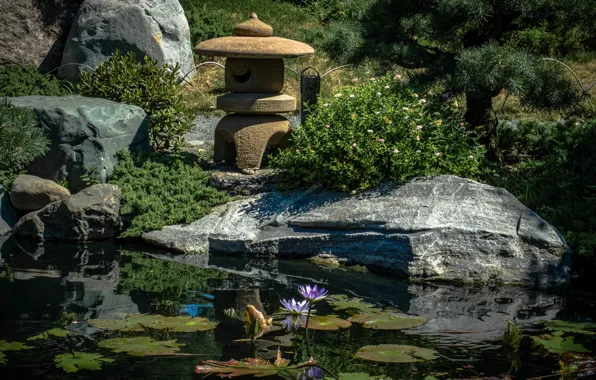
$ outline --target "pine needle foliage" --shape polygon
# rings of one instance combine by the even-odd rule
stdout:
[[[330,48],[329,53],[341,60],[359,61],[367,57],[378,59],[388,67],[396,64],[409,69],[418,69],[412,77],[413,84],[432,86],[439,84],[451,92],[466,92],[468,111],[465,119],[474,126],[486,124],[491,106],[491,98],[504,89],[520,96],[528,105],[552,108],[560,108],[576,100],[578,89],[569,84],[570,78],[564,76],[562,67],[551,67],[538,59],[546,54],[571,54],[596,50],[596,7],[592,0],[374,0],[369,5],[364,16],[360,15],[344,20],[358,22],[362,34],[358,49],[348,57]],[[563,42],[565,35],[573,40],[567,44]]]
[[[49,140],[46,136],[41,125],[39,124],[32,111],[27,109],[13,106],[6,98],[0,101],[0,170],[4,171],[17,172],[23,169],[32,161],[43,154],[48,150]]]
[[[125,229],[121,237],[139,237],[143,232],[160,229],[165,226],[180,223],[189,223],[198,219],[210,212],[213,207],[228,201],[228,195],[208,185],[208,175],[201,169],[192,156],[183,153],[166,155],[141,152],[136,153],[122,152],[119,156],[119,164],[115,169],[110,182],[118,185],[121,189],[123,197],[121,212],[125,221]]]

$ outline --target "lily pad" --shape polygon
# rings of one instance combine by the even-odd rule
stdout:
[[[345,310],[349,314],[365,313],[380,312],[380,309],[375,307],[371,304],[366,302],[359,298],[350,298],[345,295],[333,295],[328,298],[327,302],[333,307],[335,311]]]
[[[80,370],[101,370],[102,363],[111,363],[115,361],[113,359],[105,358],[100,354],[75,352],[67,353],[55,356],[54,360],[57,368],[62,368],[64,372],[70,373],[77,372]]]
[[[381,344],[383,345],[377,345],[365,346],[361,348],[356,352],[355,357],[362,359],[380,362],[401,363],[405,363],[420,362],[430,360],[438,359],[437,351],[430,349],[406,345]]]
[[[186,316],[168,317],[159,315],[141,314],[122,314],[119,319],[111,320],[94,319],[88,322],[95,327],[112,331],[142,331],[145,329],[152,329],[163,330],[167,329],[172,332],[187,332],[206,331],[216,328],[219,322],[213,322],[206,318],[194,318]]]
[[[558,331],[551,335],[533,336],[532,339],[535,343],[543,347],[550,353],[557,354],[561,354],[569,352],[586,353],[591,352],[582,345],[574,342],[573,337],[562,338],[562,331]]]
[[[389,311],[385,311],[380,313],[366,313],[350,317],[348,320],[352,322],[361,323],[364,328],[383,330],[395,330],[408,329],[426,324],[429,320],[425,317],[415,316]]]
[[[156,341],[150,337],[142,336],[141,337],[125,338],[117,338],[104,340],[99,342],[98,345],[101,348],[106,348],[118,353],[126,353],[133,356],[155,356],[173,354],[179,351],[185,344],[176,343],[176,340],[164,341]]]
[[[573,322],[558,320],[545,321],[546,325],[545,329],[551,331],[561,331],[571,333],[583,334],[590,335],[595,335],[596,333],[595,331],[589,331],[592,330],[596,330],[596,323],[578,322]]]
[[[2,352],[7,351],[15,351],[26,350],[34,348],[33,346],[28,346],[22,343],[18,342],[8,342],[4,340],[0,340],[0,364],[5,364],[6,362],[6,357],[4,353]]]
[[[59,328],[55,328],[46,331],[42,333],[31,337],[26,340],[28,341],[32,341],[42,339],[48,339],[50,336],[62,338],[70,335],[70,332],[67,330]]]
[[[339,373],[338,376],[339,380],[381,380],[387,377],[385,376],[372,376],[366,373]],[[334,380],[334,378],[332,377],[325,377],[324,380]]]
[[[327,331],[343,329],[348,328],[353,324],[346,320],[339,318],[335,316],[311,316],[309,322],[309,329],[316,330],[327,330]],[[306,319],[299,319],[300,327],[304,328],[306,323]]]

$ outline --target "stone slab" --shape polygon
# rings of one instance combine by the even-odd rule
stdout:
[[[257,93],[230,93],[218,97],[216,105],[217,108],[227,112],[247,114],[270,114],[292,112],[296,110],[296,98],[285,94]]]

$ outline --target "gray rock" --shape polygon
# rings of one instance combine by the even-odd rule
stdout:
[[[188,225],[169,226],[143,235],[145,241],[158,246],[189,253],[206,252],[243,253],[289,257],[306,257],[324,253],[375,269],[415,280],[460,282],[465,283],[499,283],[544,286],[568,282],[568,247],[559,233],[505,190],[452,176],[441,176],[433,178],[421,178],[401,186],[387,184],[353,197],[338,193],[309,190],[287,194],[272,192],[237,201],[221,206],[205,217]]]
[[[31,175],[22,174],[16,177],[11,188],[10,195],[10,199],[13,206],[17,209],[23,211],[34,211],[39,210],[51,203],[59,201],[71,195],[68,189],[50,180]]]
[[[217,167],[218,170],[211,172],[210,177],[210,184],[220,190],[226,191],[231,195],[252,195],[260,193],[272,191],[276,185],[275,177],[272,169],[265,169],[259,170],[255,175],[248,175],[244,174],[237,169],[232,167]]]
[[[76,191],[83,189],[86,185],[80,177],[95,167],[93,175],[103,183],[107,180],[117,162],[116,153],[122,150],[148,149],[148,119],[145,113],[140,107],[122,104],[104,99],[75,96],[54,97],[44,96],[30,96],[9,98],[13,105],[32,109],[51,140],[50,151],[29,166],[29,172],[40,177],[57,181],[66,178],[70,188]]]
[[[117,186],[109,184],[98,184],[90,187],[61,201],[52,203],[38,211],[27,214],[14,226],[13,234],[18,237],[34,238],[39,241],[62,241],[85,242],[103,240],[115,237],[121,228],[121,219],[119,214],[121,194]]]
[[[141,63],[146,55],[160,64],[165,63],[171,65],[180,64],[180,79],[188,73],[187,79],[193,78],[195,72],[189,26],[182,7],[177,0],[86,0],[79,9],[71,28],[62,59],[62,64],[83,64],[94,68],[107,59],[117,50],[123,53],[133,52]],[[59,69],[59,76],[72,82],[77,82],[82,68],[76,65],[70,65]]]
[[[4,190],[2,186],[0,186],[0,236],[8,235],[11,231],[13,226],[17,223],[18,219],[18,215],[16,211],[13,207],[10,201],[9,195]]]

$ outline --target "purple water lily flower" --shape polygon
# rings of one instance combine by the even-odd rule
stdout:
[[[295,315],[307,315],[310,305],[310,303],[306,300],[297,303],[295,299],[289,300],[282,299],[280,302],[282,305],[284,310],[288,313]]]
[[[304,286],[300,286],[298,289],[299,293],[308,301],[313,303],[321,300],[327,297],[328,293],[327,289],[321,288],[319,289],[317,285],[312,286],[308,285]]]
[[[291,331],[292,329],[297,330],[301,326],[305,326],[306,322],[306,316],[302,315],[288,315],[282,322],[282,327],[287,331]]]
[[[314,366],[312,366],[307,368],[303,368],[301,375],[301,379],[300,378],[300,374],[298,378],[301,380],[306,380],[322,379],[324,375],[323,371],[320,367]]]

